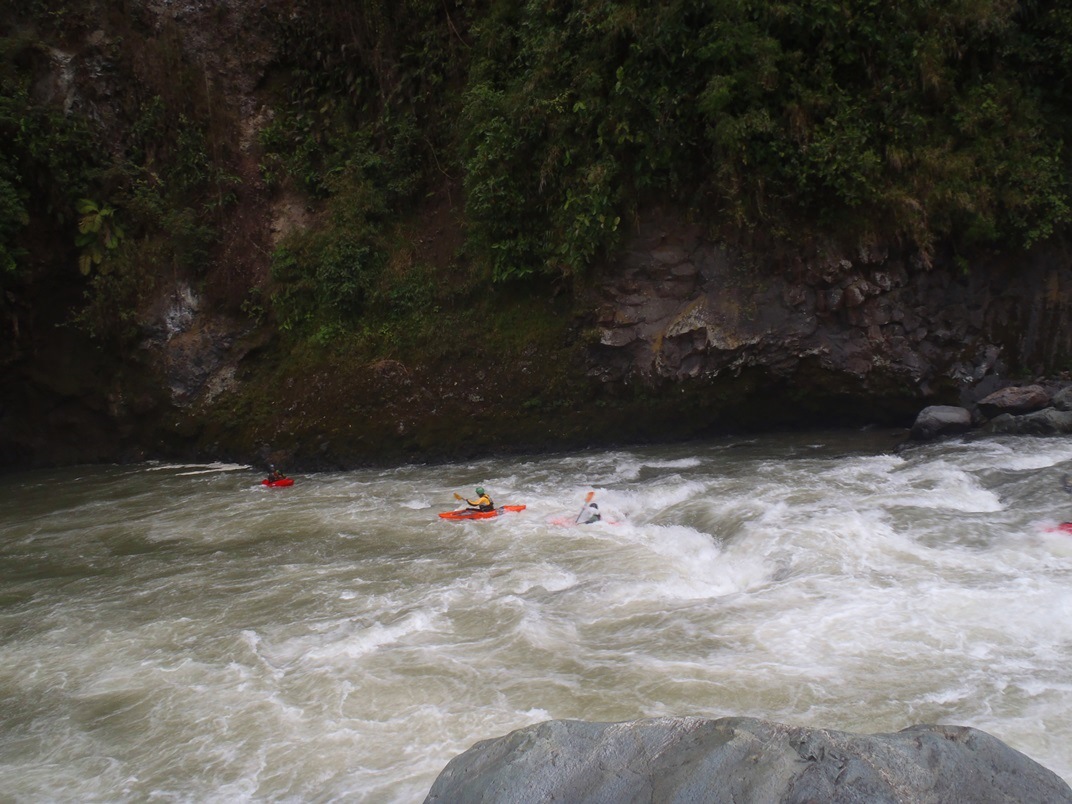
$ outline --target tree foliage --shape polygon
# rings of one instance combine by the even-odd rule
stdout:
[[[52,272],[51,282],[71,283],[70,273],[84,275],[86,309],[73,315],[96,336],[107,337],[109,319],[128,335],[143,291],[153,285],[153,272],[181,270],[195,274],[206,269],[208,248],[221,224],[220,211],[234,200],[235,177],[228,171],[223,122],[205,98],[206,80],[187,56],[173,26],[148,39],[137,35],[137,21],[124,17],[126,41],[114,31],[110,44],[86,48],[83,38],[102,24],[102,9],[94,1],[77,7],[37,2],[4,11],[0,19],[9,35],[0,36],[0,135],[6,144],[0,151],[0,286],[12,289],[0,297],[0,306],[20,298],[32,281]],[[80,72],[88,62],[105,75],[110,85],[122,85],[123,93],[110,105],[85,101],[93,92]],[[67,72],[60,81],[55,78],[60,63]]]
[[[273,113],[260,134],[262,175],[270,188],[297,188],[320,209],[316,230],[286,242],[273,260],[279,314],[294,328],[316,330],[318,316],[351,326],[405,276],[386,277],[393,227],[445,189],[466,222],[463,261],[478,277],[501,281],[578,276],[613,254],[643,209],[671,204],[728,237],[756,232],[787,238],[799,232],[903,239],[927,251],[946,241],[961,249],[1027,246],[1068,229],[1070,160],[1064,137],[1072,120],[1072,9],[1058,0],[674,0],[653,4],[630,0],[381,0],[344,4],[323,0],[268,2],[255,23],[274,37],[277,59],[262,87]],[[9,285],[29,266],[28,245],[64,231],[67,267],[98,265],[91,293],[115,292],[118,279],[98,280],[113,257],[129,289],[148,287],[137,271],[205,272],[238,191],[236,115],[220,101],[178,24],[126,3],[121,36],[99,0],[77,5],[34,2],[5,16],[17,20],[0,44],[0,282]],[[84,44],[99,24],[109,28],[108,43],[93,55],[124,92],[114,99],[108,132],[83,110],[46,105],[31,90],[52,68],[43,36]],[[96,213],[77,212],[78,199],[93,199]]]
[[[584,269],[618,243],[619,220],[628,220],[645,201],[670,202],[741,229],[764,228],[784,232],[796,226],[907,237],[925,249],[944,237],[963,245],[1026,246],[1068,224],[1068,157],[1062,141],[1069,115],[1069,11],[1057,2],[906,0],[807,0],[793,3],[764,0],[675,0],[653,6],[628,0],[583,0],[577,3],[496,3],[474,29],[475,52],[463,117],[468,201],[474,241],[501,279],[537,271],[567,274]]]
[[[0,150],[0,282],[13,281],[16,275],[26,269],[27,250],[24,235],[34,216],[41,217],[53,225],[64,225],[72,216],[72,201],[86,191],[98,162],[95,157],[96,141],[85,121],[65,116],[58,110],[35,102],[31,96],[31,67],[43,58],[37,43],[26,36],[0,37],[0,138],[5,144]]]
[[[79,269],[83,275],[88,275],[94,266],[100,266],[106,253],[117,249],[125,235],[123,230],[116,220],[116,212],[113,207],[99,204],[91,199],[80,199],[76,205],[76,210],[79,215],[77,244],[81,250],[79,261]]]

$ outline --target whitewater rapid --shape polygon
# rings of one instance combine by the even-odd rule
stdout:
[[[989,732],[1072,782],[1072,537],[1048,528],[1072,515],[1072,498],[1060,485],[1072,468],[1072,438],[1017,438],[953,441],[896,452],[894,433],[807,434],[304,475],[288,490],[259,486],[260,466],[147,464],[36,471],[5,476],[0,508],[0,786],[14,801],[420,801],[447,761],[477,741],[553,717],[614,721],[666,715],[753,716],[799,725],[863,732],[894,731],[920,722],[968,725]],[[435,515],[484,485],[499,504],[524,503],[526,511],[478,522],[448,522]],[[590,491],[605,519],[591,526],[571,525]]]

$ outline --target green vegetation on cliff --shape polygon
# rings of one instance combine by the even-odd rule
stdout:
[[[836,228],[838,234],[910,238],[924,249],[949,237],[961,246],[1030,244],[1069,222],[1069,156],[1062,146],[1071,111],[1065,91],[1071,68],[1072,15],[1061,2],[1008,3],[1003,0],[892,2],[814,0],[790,3],[761,0],[681,1],[657,5],[617,2],[499,4],[474,27],[475,52],[463,118],[468,212],[475,245],[493,261],[497,278],[539,270],[569,274],[583,269],[616,245],[621,222],[647,203],[674,203],[718,223],[724,233],[758,230],[787,236],[796,229]]]
[[[19,339],[20,323],[61,296],[47,323],[73,322],[117,353],[140,338],[153,291],[189,281],[217,309],[244,313],[283,335],[259,354],[275,361],[265,380],[344,371],[350,361],[393,378],[393,360],[436,379],[454,364],[508,359],[539,373],[501,387],[501,403],[547,414],[585,400],[580,334],[572,329],[572,291],[592,281],[649,209],[665,206],[704,224],[711,235],[746,248],[826,237],[845,243],[869,240],[904,243],[928,257],[947,247],[968,266],[974,249],[1020,249],[1067,230],[1072,214],[1072,158],[1064,142],[1072,121],[1072,12],[1059,0],[805,0],[673,0],[655,5],[633,1],[377,0],[347,4],[323,0],[150,4],[135,0],[46,3],[35,0],[0,10],[0,319]],[[244,417],[268,417],[253,398],[233,400]],[[554,356],[535,361],[531,344]],[[443,399],[457,392],[440,382]]]
[[[730,240],[772,240],[826,233],[849,239],[892,238],[915,243],[925,253],[947,241],[964,255],[979,247],[1024,247],[1061,230],[1069,222],[1069,157],[1062,140],[1072,112],[1062,89],[1072,72],[1072,15],[1057,3],[833,2],[779,3],[738,0],[673,2],[656,7],[630,2],[445,4],[414,0],[352,8],[307,1],[304,15],[281,24],[277,119],[262,133],[266,176],[295,182],[330,208],[319,234],[299,234],[275,255],[276,303],[286,325],[304,321],[313,335],[339,331],[392,306],[386,295],[403,274],[384,276],[401,219],[421,215],[427,191],[462,187],[452,201],[461,209],[467,238],[452,259],[438,266],[441,283],[504,282],[538,276],[564,280],[583,275],[615,250],[645,205],[668,204],[684,209]]]
[[[210,252],[225,222],[222,212],[233,203],[237,177],[230,173],[232,124],[210,100],[204,75],[186,53],[174,25],[155,30],[144,9],[123,3],[126,14],[109,14],[105,4],[29,4],[27,8],[6,10],[0,19],[0,128],[7,146],[0,155],[0,207],[5,223],[0,226],[0,288],[17,301],[34,293],[34,284],[75,285],[85,276],[84,302],[71,317],[93,336],[120,343],[137,333],[139,307],[157,277],[181,272],[204,277],[210,265]],[[6,313],[18,315],[18,303]]]
[[[319,234],[296,235],[273,258],[281,319],[311,334],[355,325],[398,279],[381,279],[399,239],[398,223],[424,215],[430,191],[447,192],[467,235],[443,264],[478,281],[576,277],[612,253],[645,205],[666,203],[692,212],[725,238],[784,238],[800,231],[903,238],[927,250],[944,240],[960,248],[1030,245],[1068,224],[1070,159],[1063,142],[1072,114],[1065,89],[1072,78],[1072,12],[1055,0],[874,1],[677,0],[653,6],[628,0],[575,3],[375,1],[353,5],[304,0],[263,4],[264,34],[277,55],[264,86],[274,114],[259,131],[261,176],[274,188],[296,187],[330,211],[318,221]],[[8,146],[0,163],[0,260],[6,286],[28,255],[27,242],[53,229],[73,248],[74,206],[81,197],[114,207],[129,238],[127,248],[177,268],[205,272],[238,187],[234,112],[213,94],[200,59],[174,23],[153,21],[146,7],[127,1],[118,15],[93,2],[76,6],[34,3],[4,12],[1,126]],[[106,114],[55,97],[29,91],[54,66],[56,45],[84,49],[122,84],[123,95]],[[135,305],[142,277],[97,288],[85,320],[99,329],[115,312],[108,299]],[[124,254],[107,255],[122,277]]]

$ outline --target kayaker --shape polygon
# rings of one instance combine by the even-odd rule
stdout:
[[[598,505],[592,501],[587,507],[584,513],[584,518],[582,524],[592,524],[601,520],[601,515],[598,509]]]
[[[495,506],[483,487],[479,486],[474,489],[477,496],[476,500],[464,498],[465,502],[471,507],[465,510],[485,512],[494,510]]]
[[[278,481],[286,478],[286,475],[279,470],[274,465],[270,465],[267,477],[268,482],[278,482]]]

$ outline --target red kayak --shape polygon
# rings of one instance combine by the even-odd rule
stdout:
[[[507,512],[518,512],[525,509],[526,505],[506,505],[489,511],[470,511],[466,510],[458,511],[452,511],[439,513],[439,517],[444,519],[457,520],[484,519],[493,518]]]
[[[294,485],[294,480],[288,477],[276,481],[272,481],[265,479],[261,480],[262,485],[270,487],[286,487]]]
[[[1046,532],[1061,532],[1072,535],[1072,522],[1064,522],[1055,526],[1046,528]]]

